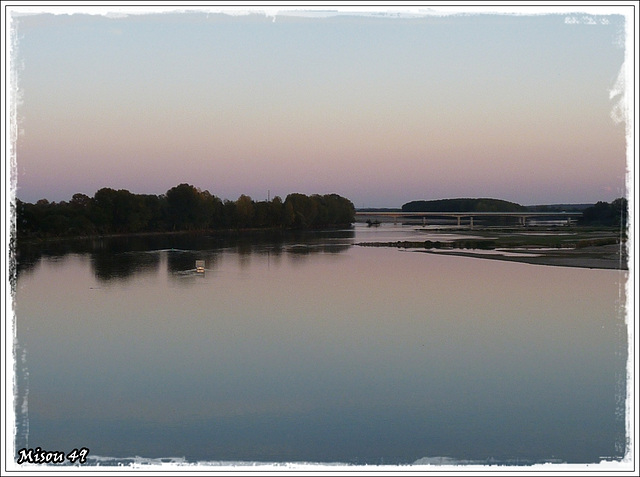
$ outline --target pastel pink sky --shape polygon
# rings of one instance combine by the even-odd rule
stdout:
[[[618,98],[610,98],[625,59],[625,17],[603,9],[602,15],[521,15],[491,14],[401,17],[354,15],[229,15],[203,12],[126,15],[19,15],[13,17],[14,55],[19,96],[16,154],[16,196],[23,201],[69,200],[76,191],[92,196],[102,186],[139,193],[162,194],[179,183],[188,182],[223,199],[235,199],[244,193],[256,200],[292,193],[337,193],[351,199],[357,207],[398,207],[411,200],[456,197],[492,197],[525,204],[606,202],[625,195],[627,161],[625,124],[611,118]]]

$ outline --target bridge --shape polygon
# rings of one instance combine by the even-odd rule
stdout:
[[[566,220],[567,225],[571,224],[572,220],[582,216],[582,212],[424,212],[382,211],[378,212],[372,211],[356,211],[356,217],[381,218],[392,218],[395,225],[400,220],[407,218],[421,217],[423,225],[427,225],[427,217],[436,217],[440,218],[451,217],[457,219],[457,225],[461,227],[461,220],[468,217],[470,226],[474,227],[474,218],[501,217],[511,217],[517,219],[520,226],[526,226],[527,219],[532,218],[553,218],[557,220]]]

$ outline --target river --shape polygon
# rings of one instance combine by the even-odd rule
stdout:
[[[624,316],[626,271],[552,267],[353,245],[365,241],[409,240],[414,232],[411,227],[388,224],[373,229],[359,224],[352,230],[297,235],[276,240],[222,240],[216,237],[167,237],[147,239],[96,240],[86,247],[33,256],[20,265],[15,289],[16,449],[40,449],[53,452],[87,448],[87,465],[109,466],[134,462],[176,462],[203,465],[293,462],[358,465],[416,465],[434,463],[526,465],[545,462],[581,464],[620,460],[626,453],[627,327]],[[205,272],[195,271],[195,260],[205,260]]]

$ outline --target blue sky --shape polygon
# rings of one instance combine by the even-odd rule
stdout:
[[[517,13],[458,9],[455,15],[393,14],[385,8],[309,16],[310,9],[289,13],[266,14],[259,9],[246,8],[246,14],[215,13],[209,10],[155,12],[151,6],[134,12],[112,6],[112,16],[92,7],[78,7],[70,12],[34,6],[28,12],[13,11],[11,27],[15,42],[11,57],[17,85],[16,197],[26,201],[69,200],[76,191],[92,196],[102,186],[157,195],[184,181],[222,198],[234,200],[244,193],[256,200],[292,193],[337,193],[351,199],[357,207],[398,207],[411,200],[456,197],[492,197],[524,204],[606,202],[625,195],[628,162],[626,123],[614,119],[620,97],[613,95],[628,51],[624,10],[601,7],[587,11],[523,9]]]

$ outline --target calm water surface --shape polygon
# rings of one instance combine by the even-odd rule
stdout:
[[[92,457],[181,457],[188,461],[337,462],[357,464],[409,464],[444,457],[459,461],[514,463],[552,461],[588,463],[621,458],[625,452],[627,331],[623,306],[626,272],[539,266],[352,245],[365,240],[402,240],[413,235],[413,228],[386,226],[269,242],[222,243],[213,239],[160,238],[151,243],[135,240],[94,243],[82,252],[45,255],[20,268],[15,295],[17,394],[17,449],[27,447],[66,451],[87,446]],[[194,272],[196,259],[206,260],[206,273]]]

